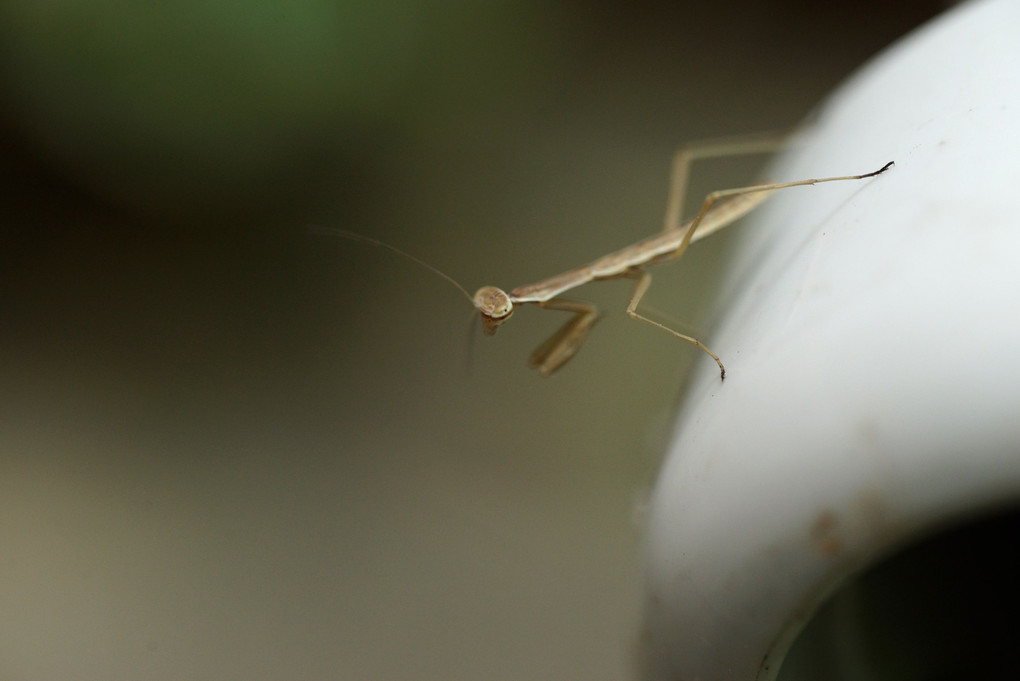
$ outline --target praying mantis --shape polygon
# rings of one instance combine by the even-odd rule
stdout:
[[[713,191],[706,195],[696,216],[687,222],[680,221],[690,164],[696,159],[771,151],[777,143],[771,136],[739,142],[704,143],[683,148],[675,155],[666,218],[661,232],[601,257],[585,265],[537,282],[507,291],[491,285],[483,286],[472,295],[461,284],[431,265],[384,242],[340,229],[327,231],[352,239],[386,248],[427,268],[456,286],[471,303],[480,316],[485,335],[493,335],[500,326],[508,321],[515,309],[524,304],[571,313],[572,317],[529,355],[529,366],[543,376],[550,376],[574,356],[600,315],[598,309],[590,303],[559,296],[563,293],[590,282],[625,278],[634,281],[634,290],[625,312],[629,317],[666,332],[697,347],[712,358],[718,366],[721,380],[725,379],[726,371],[721,359],[701,341],[642,315],[637,308],[651,285],[651,276],[645,268],[679,259],[690,244],[730,225],[751,211],[779,189],[839,181],[860,180],[880,175],[895,164],[891,161],[875,171],[863,174],[817,178],[781,183],[766,183]]]

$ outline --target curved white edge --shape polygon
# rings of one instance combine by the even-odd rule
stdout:
[[[1020,500],[1020,178],[1020,2],[989,0],[961,6],[913,33],[874,60],[832,96],[794,146],[770,171],[769,179],[779,181],[869,172],[894,159],[895,168],[874,179],[783,190],[745,223],[709,344],[728,366],[724,384],[710,361],[695,376],[649,508],[646,535],[646,678],[721,681],[771,678],[801,623],[840,580],[897,547],[983,509]]]

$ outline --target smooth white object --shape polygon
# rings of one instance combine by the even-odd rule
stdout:
[[[673,442],[650,504],[647,529],[646,679],[725,680],[771,679],[804,621],[839,583],[888,554],[965,517],[1020,500],[1020,126],[1020,2],[991,0],[959,6],[899,42],[857,73],[821,107],[809,127],[767,175],[776,181],[869,172],[893,159],[896,167],[874,179],[783,190],[740,227],[741,241],[719,301],[717,326],[706,342],[726,363],[727,379],[721,384],[714,362],[703,361],[687,395]]]

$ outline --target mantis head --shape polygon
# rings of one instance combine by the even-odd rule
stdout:
[[[473,304],[480,314],[483,324],[483,330],[486,335],[492,335],[501,324],[508,320],[512,314],[514,307],[511,297],[505,291],[493,286],[484,286],[475,293],[472,299]]]

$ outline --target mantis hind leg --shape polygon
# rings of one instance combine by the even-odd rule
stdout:
[[[716,203],[722,199],[728,199],[732,202],[744,196],[746,204],[742,206],[732,203],[730,214],[721,220],[716,220],[714,224],[699,231],[697,238],[701,238],[730,224],[736,219],[750,210],[770,194],[778,190],[793,187],[814,185],[824,183],[865,179],[882,174],[895,164],[892,160],[877,170],[863,174],[817,178],[789,182],[760,184],[713,191],[706,196],[698,213],[693,219],[677,249],[681,253],[691,241],[695,239],[695,234],[705,217]],[[748,203],[747,198],[752,198]]]
[[[694,162],[699,160],[732,156],[772,153],[781,148],[787,136],[787,132],[769,132],[752,135],[711,139],[686,145],[677,150],[673,158],[669,192],[663,230],[667,231],[681,227],[683,218],[683,206],[688,187],[691,167]]]

